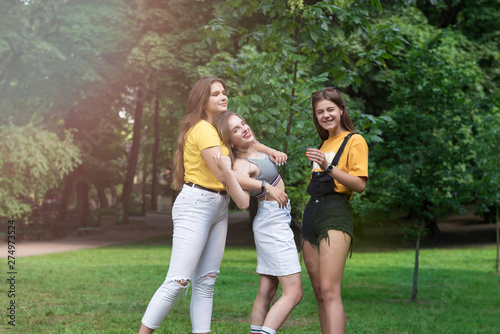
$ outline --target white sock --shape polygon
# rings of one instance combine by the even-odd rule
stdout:
[[[276,331],[272,329],[265,326],[262,326],[261,331],[262,334],[276,334]]]
[[[261,330],[262,326],[251,325],[251,334],[260,334],[261,332]]]

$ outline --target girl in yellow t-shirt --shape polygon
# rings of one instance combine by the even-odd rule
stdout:
[[[180,294],[192,283],[192,292],[190,314],[194,333],[210,333],[214,285],[217,278],[226,240],[229,197],[226,192],[224,175],[217,166],[214,157],[228,154],[228,149],[222,142],[213,124],[216,115],[227,110],[228,100],[226,93],[226,86],[223,80],[209,75],[199,79],[194,85],[190,93],[187,113],[180,126],[177,144],[177,149],[174,159],[174,177],[172,187],[180,192],[176,199],[172,209],[172,217],[174,224],[171,258],[166,279],[153,296],[142,319],[139,334],[152,333],[170,311]],[[281,164],[286,161],[287,155],[257,143],[260,149],[270,155],[274,161]],[[262,187],[259,181],[248,178],[242,187],[249,190],[257,190]],[[277,191],[272,195],[281,203],[287,203],[288,197],[284,191]]]
[[[345,104],[337,88],[328,88],[312,94],[313,120],[320,138],[324,142],[319,149],[307,149],[306,156],[313,164],[311,180],[308,190],[311,197],[304,211],[302,226],[303,256],[318,304],[318,310],[322,333],[345,333],[345,313],[341,297],[341,283],[346,260],[353,238],[352,214],[349,202],[354,190],[360,194],[364,191],[368,178],[368,148],[363,136],[356,134]]]

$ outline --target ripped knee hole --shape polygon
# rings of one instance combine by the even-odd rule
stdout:
[[[190,281],[191,280],[182,279],[180,280],[175,280],[177,283],[183,287],[187,287]]]
[[[216,279],[218,277],[218,273],[216,272],[212,272],[208,273],[200,277],[202,279],[209,279],[207,278]]]

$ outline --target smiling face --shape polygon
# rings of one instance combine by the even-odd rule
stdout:
[[[207,115],[209,122],[211,123],[214,116],[221,112],[227,111],[228,100],[224,86],[219,82],[213,82],[210,87],[210,95],[204,109]]]
[[[236,150],[249,146],[254,140],[254,138],[251,130],[247,123],[242,119],[236,115],[231,115],[228,120],[229,138],[232,147]]]
[[[335,103],[329,100],[325,99],[316,103],[315,108],[315,116],[320,126],[324,129],[328,131],[330,137],[334,136],[343,132],[347,130],[343,128],[341,121],[341,117],[344,111],[338,107]]]

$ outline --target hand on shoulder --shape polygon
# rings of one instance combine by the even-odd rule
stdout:
[[[284,153],[276,150],[272,150],[269,155],[271,161],[276,163],[278,165],[282,165],[286,163],[287,159],[287,154]]]

